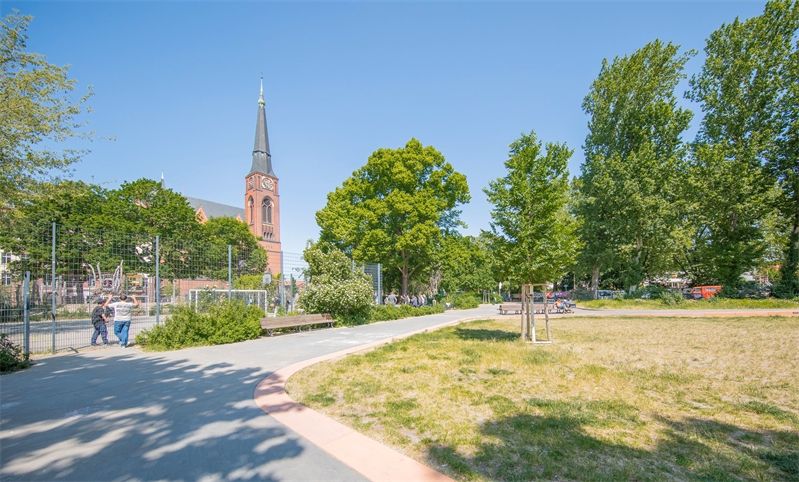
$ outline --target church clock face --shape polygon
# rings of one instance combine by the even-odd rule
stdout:
[[[270,178],[266,178],[266,177],[261,179],[261,187],[268,190],[273,190],[274,188],[274,181]]]
[[[254,185],[254,179],[251,177],[247,182],[248,189],[253,189]]]

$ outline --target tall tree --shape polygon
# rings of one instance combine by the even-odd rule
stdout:
[[[68,69],[48,63],[42,55],[27,51],[27,29],[32,17],[12,13],[0,19],[0,160],[0,219],[9,220],[14,208],[25,195],[31,194],[34,184],[55,171],[62,170],[81,158],[83,151],[66,149],[57,150],[47,146],[57,146],[67,139],[90,135],[75,126],[90,93],[74,101],[71,95],[75,87],[75,80],[68,78]]]
[[[455,207],[470,200],[466,177],[456,171],[433,146],[423,146],[417,139],[411,139],[403,148],[395,149],[382,148],[374,152],[365,165],[357,170],[339,187],[328,195],[327,205],[316,214],[316,220],[321,229],[321,241],[331,241],[358,261],[380,262],[388,269],[399,270],[402,293],[407,295],[409,280],[430,266],[439,240],[443,233],[453,229],[459,224],[459,211]]]
[[[796,37],[799,26],[799,7],[796,1],[768,1],[763,15],[723,25],[709,36],[705,49],[706,58],[702,71],[691,79],[688,97],[701,104],[704,117],[698,137],[692,170],[692,192],[701,212],[696,247],[708,277],[734,289],[740,282],[740,275],[755,265],[764,250],[762,225],[778,199],[799,237],[799,198],[796,193],[797,177],[796,122]],[[791,237],[785,270],[796,272],[796,237]],[[783,193],[774,197],[774,187],[779,182]]]
[[[440,281],[439,286],[448,292],[462,291],[477,292],[484,290],[491,290],[496,287],[492,273],[492,259],[488,247],[488,240],[486,236],[474,237],[454,233],[442,237],[440,253],[437,257],[437,263],[432,276],[440,275]]]
[[[579,185],[581,190],[577,210],[582,220],[581,236],[587,245],[583,260],[589,264],[595,290],[600,270],[612,269],[621,275],[625,287],[635,286],[647,277],[659,274],[671,268],[676,250],[675,233],[680,222],[676,207],[677,185],[684,170],[685,150],[681,137],[692,117],[691,111],[678,107],[674,91],[679,81],[684,78],[683,69],[692,52],[680,53],[678,46],[655,40],[628,56],[614,58],[611,62],[604,60],[599,74],[583,103],[583,109],[590,116],[589,131],[585,141],[585,160]]]
[[[267,253],[258,243],[257,239],[252,234],[245,223],[234,218],[221,217],[208,220],[201,228],[204,241],[203,249],[207,258],[211,260],[218,260],[217,265],[209,264],[209,270],[208,274],[214,277],[224,279],[227,275],[227,254],[228,246],[231,246],[232,268],[237,278],[243,275],[258,275],[258,280],[265,271],[267,259]]]
[[[51,271],[52,223],[56,223],[56,248],[60,259],[57,268],[59,275],[85,273],[84,266],[88,263],[95,265],[102,262],[104,268],[108,267],[104,256],[102,243],[98,243],[98,236],[104,229],[101,212],[108,193],[98,186],[76,181],[64,181],[56,183],[39,183],[37,196],[26,199],[16,207],[17,214],[9,227],[0,233],[0,246],[19,255],[20,261],[14,264],[16,268],[31,271],[33,277],[41,277]]]
[[[553,282],[561,278],[574,263],[579,244],[576,233],[577,223],[568,211],[569,180],[567,163],[573,152],[564,144],[547,143],[544,149],[534,132],[522,136],[510,146],[509,158],[505,163],[507,173],[504,177],[491,181],[485,191],[493,207],[491,224],[500,261],[508,270],[508,279],[519,283],[536,282]]]
[[[787,37],[786,32],[792,29],[795,40],[792,46],[788,46],[780,83],[785,89],[780,98],[779,106],[781,134],[777,141],[776,153],[767,160],[770,171],[777,179],[782,189],[780,209],[788,221],[790,228],[784,258],[780,272],[780,278],[776,291],[780,296],[789,297],[799,296],[799,39],[796,34],[799,29],[799,2],[781,2],[773,7],[782,13],[774,21],[783,24],[781,37],[784,42]],[[765,10],[768,14],[771,5]]]
[[[103,234],[106,238],[106,243],[113,252],[124,254],[125,263],[133,269],[149,272],[154,268],[154,238],[160,236],[161,273],[163,277],[192,277],[207,273],[208,268],[226,263],[226,253],[221,260],[212,258],[203,250],[202,233],[194,211],[182,195],[162,186],[159,182],[147,179],[140,179],[135,181],[123,183],[120,188],[110,192],[103,210],[105,221],[110,227]]]

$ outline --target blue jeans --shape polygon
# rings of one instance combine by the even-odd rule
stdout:
[[[114,326],[114,334],[118,339],[121,346],[127,346],[128,342],[128,335],[131,321],[115,321]]]
[[[94,345],[96,344],[98,336],[101,336],[104,344],[108,344],[108,335],[107,328],[105,323],[98,323],[94,325],[94,331],[91,340],[91,344]]]

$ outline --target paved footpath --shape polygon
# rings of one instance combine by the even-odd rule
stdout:
[[[253,401],[254,388],[262,379],[278,369],[297,362],[464,318],[496,314],[494,307],[481,308],[349,328],[323,329],[227,345],[189,349],[163,353],[148,353],[116,347],[43,359],[30,369],[0,377],[0,480],[204,480],[246,480],[359,481],[365,478],[264,413]]]
[[[242,343],[153,354],[118,347],[44,359],[28,370],[0,377],[0,480],[120,480],[244,480],[359,481],[365,478],[260,410],[253,398],[256,385],[267,376],[289,365],[348,349],[377,342],[465,318],[495,316],[496,308],[487,307],[349,328],[326,329],[261,339]],[[579,310],[579,315],[651,314],[639,311],[597,313]],[[766,313],[736,312],[740,316]]]

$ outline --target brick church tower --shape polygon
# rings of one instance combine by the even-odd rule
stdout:
[[[272,166],[265,112],[265,102],[263,94],[263,85],[261,80],[255,138],[251,168],[245,179],[246,186],[245,195],[245,219],[254,235],[261,239],[260,243],[268,253],[268,265],[270,272],[274,275],[282,272],[281,260],[282,256],[282,250],[280,238],[280,216],[279,181],[273,170]]]

